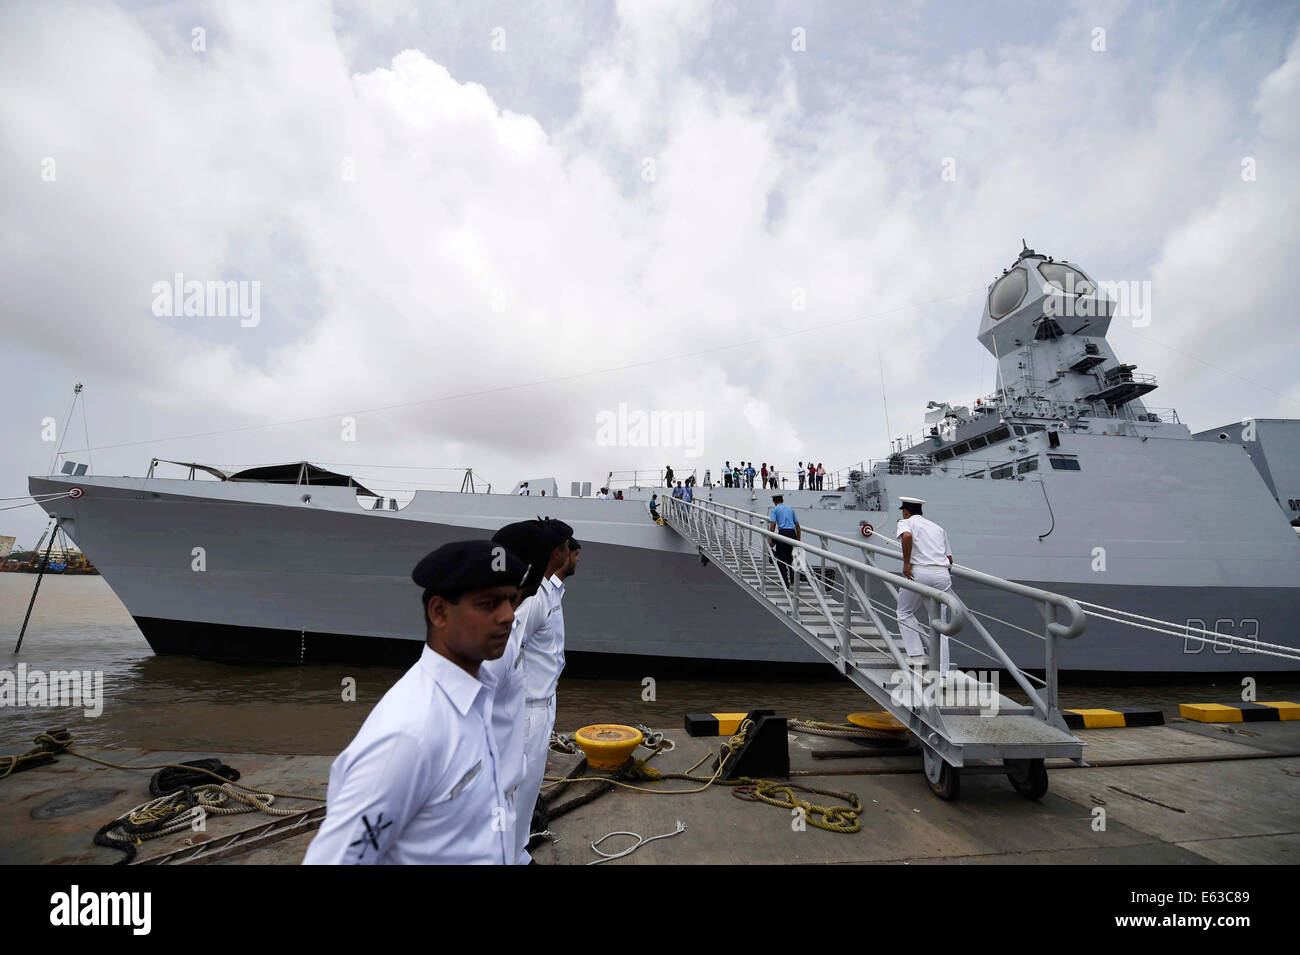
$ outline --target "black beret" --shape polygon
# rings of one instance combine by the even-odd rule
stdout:
[[[501,586],[520,586],[529,571],[529,565],[505,545],[486,540],[471,540],[445,544],[425,556],[412,571],[412,580],[421,587],[443,595]]]
[[[535,563],[538,557],[544,557],[548,550],[541,519],[522,521],[506,525],[493,534],[492,541],[505,546],[512,552],[524,559],[528,563]]]
[[[544,537],[552,549],[559,544],[572,538],[574,531],[572,527],[563,521],[547,517],[542,520],[542,529]]]
[[[552,543],[548,541],[543,520],[539,518],[509,524],[499,529],[492,537],[493,542],[503,545],[530,565],[530,570],[520,587],[523,598],[533,596],[540,584],[551,552],[559,541]]]

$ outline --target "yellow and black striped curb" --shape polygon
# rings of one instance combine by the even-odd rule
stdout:
[[[734,736],[748,713],[733,713],[687,714],[685,718],[685,731],[692,737],[715,736]]]
[[[1146,708],[1125,708],[1119,709],[1089,708],[1065,710],[1063,714],[1068,728],[1074,729],[1087,729],[1121,727],[1152,726],[1164,725],[1164,716],[1162,710]]]
[[[1300,704],[1287,702],[1244,703],[1230,705],[1207,703],[1179,704],[1180,716],[1187,719],[1208,723],[1227,723],[1300,720]]]

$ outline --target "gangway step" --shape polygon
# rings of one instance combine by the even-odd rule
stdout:
[[[1072,751],[1078,748],[1080,742],[1071,733],[1053,726],[1029,714],[1000,712],[995,719],[976,714],[966,715],[953,714],[945,716],[944,723],[950,741],[965,748],[983,745],[1000,747],[1053,748],[1058,747]],[[1036,754],[1043,758],[1054,753]]]

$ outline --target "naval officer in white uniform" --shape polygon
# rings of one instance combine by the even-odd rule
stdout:
[[[903,572],[906,577],[944,592],[952,592],[950,569],[953,558],[946,531],[939,525],[922,516],[924,500],[911,497],[899,497],[903,517],[897,524],[896,535],[903,549]],[[926,656],[916,613],[923,601],[921,594],[899,587],[897,598],[897,610],[900,632],[911,666],[923,665]],[[945,679],[949,671],[949,638],[941,635],[940,644],[940,676]]]
[[[525,716],[526,775],[517,799],[517,834],[522,836],[520,862],[527,865],[531,860],[527,848],[530,825],[544,779],[549,745],[555,722],[557,685],[565,663],[565,632],[562,603],[567,579],[575,573],[580,555],[580,544],[571,537],[565,542],[566,554],[563,563],[542,582],[540,590],[545,593],[549,604],[547,621],[526,648],[523,665],[527,698]]]
[[[468,541],[443,545],[420,561],[411,576],[423,590],[426,642],[419,660],[379,701],[352,742],[331,764],[326,817],[303,859],[305,864],[509,864],[515,860],[506,794],[506,771],[492,724],[496,677],[483,664],[504,654],[514,628],[514,607],[528,566],[506,548],[488,541]]]
[[[525,710],[526,694],[524,653],[548,619],[550,608],[548,595],[539,589],[544,576],[556,569],[558,544],[572,535],[572,528],[562,522],[539,519],[509,524],[496,532],[492,541],[503,546],[529,563],[529,571],[520,589],[521,599],[515,610],[515,624],[505,651],[500,658],[484,665],[497,685],[493,700],[493,728],[505,768],[503,787],[509,808],[507,824],[512,863],[527,864],[531,860],[523,850],[527,843],[529,819],[521,821],[518,811],[520,795],[527,771]]]

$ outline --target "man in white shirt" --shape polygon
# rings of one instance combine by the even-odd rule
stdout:
[[[950,568],[953,559],[946,531],[942,527],[922,516],[923,500],[911,497],[900,497],[903,518],[897,524],[896,535],[903,549],[903,573],[908,578],[945,592],[952,592]],[[921,594],[899,587],[897,599],[897,610],[901,637],[912,666],[925,665],[925,651],[916,614],[923,601]],[[949,670],[949,638],[941,635],[940,644],[940,677],[947,677]]]
[[[540,585],[548,599],[550,610],[545,624],[528,646],[524,660],[525,682],[527,699],[525,717],[526,776],[517,801],[517,834],[522,837],[520,862],[526,865],[531,859],[526,852],[531,821],[544,779],[549,745],[555,722],[557,685],[565,663],[564,647],[565,635],[562,602],[566,580],[575,573],[580,555],[580,544],[570,537],[567,543],[567,559]]]
[[[495,678],[482,664],[501,657],[511,638],[518,587],[529,567],[506,548],[486,540],[445,544],[422,559],[411,575],[423,592],[426,640],[420,660],[381,698],[354,739],[331,765],[325,820],[306,852],[303,864],[509,864],[515,860],[509,823],[510,808],[505,793],[505,769],[492,724]]]
[[[549,596],[540,589],[541,582],[567,560],[567,539],[572,536],[572,529],[563,522],[535,519],[505,525],[494,534],[492,542],[503,545],[529,563],[529,571],[520,588],[521,598],[515,609],[515,625],[505,651],[500,658],[485,664],[485,669],[496,680],[492,725],[503,763],[503,788],[509,805],[508,836],[512,849],[512,862],[526,864],[530,861],[523,850],[528,838],[528,820],[519,820],[519,803],[528,768],[526,750],[526,688],[524,658],[530,643],[544,627],[550,611]]]
[[[530,494],[529,486],[527,481],[522,482],[517,492],[517,496],[529,496]]]

